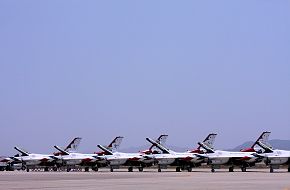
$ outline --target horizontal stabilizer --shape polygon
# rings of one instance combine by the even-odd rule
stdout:
[[[199,146],[206,150],[207,153],[214,153],[214,150],[206,145],[206,144],[199,142],[198,141],[198,145],[201,145]]]
[[[272,148],[272,146],[267,142],[271,133],[272,132],[266,131],[262,133],[254,143],[251,147],[252,148],[254,148],[255,150],[256,145],[259,145],[258,142],[261,142],[267,146],[267,147]]]
[[[15,149],[21,153],[23,157],[24,156],[29,156],[29,153],[23,150],[18,147],[14,147],[14,149]]]
[[[57,146],[54,146],[54,148],[55,148],[59,151],[64,155],[69,155],[69,152],[66,151]]]
[[[113,152],[103,146],[99,144],[100,145],[97,145],[100,149],[104,151],[107,155],[113,155]]]
[[[156,142],[162,145],[164,145],[167,139],[168,135],[164,134],[162,134],[157,138]],[[155,147],[157,146],[152,145],[151,146],[148,151],[150,152],[154,152],[158,150],[159,149]]]
[[[170,153],[170,150],[165,147],[159,143],[149,138],[147,138],[145,139],[153,145],[160,149],[163,153],[168,154]]]

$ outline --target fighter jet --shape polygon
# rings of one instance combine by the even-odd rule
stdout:
[[[260,140],[255,143],[262,148],[264,152],[255,154],[256,156],[261,157],[263,158],[266,165],[270,167],[270,171],[271,173],[274,172],[274,169],[279,169],[280,165],[287,165],[288,167],[288,172],[290,172],[290,151],[285,150],[273,149],[273,147],[267,142],[268,140],[268,138],[267,137],[264,141]],[[270,132],[265,132],[265,135],[269,136],[270,134]]]
[[[153,165],[154,163],[154,159],[148,157],[144,157],[144,155],[151,155],[152,153],[156,153],[156,154],[160,153],[159,149],[158,149],[153,145],[147,150],[139,151],[139,153],[126,153],[120,152],[119,153],[117,149],[111,149],[107,147],[101,146],[103,145],[98,145],[98,147],[106,154],[102,155],[94,156],[97,158],[102,160],[97,163],[103,163],[103,165],[105,161],[110,168],[111,173],[112,172],[116,169],[120,168],[120,166],[128,166],[128,172],[132,172],[134,167],[138,168],[138,169],[141,173],[145,167],[149,167]],[[162,144],[166,141],[168,135],[163,134],[158,137],[156,141]],[[121,141],[122,139],[118,140]]]
[[[257,163],[262,161],[261,156],[257,156],[256,154],[256,150],[254,148],[259,141],[264,141],[265,138],[267,138],[267,134],[266,136],[264,132],[262,134],[252,146],[253,147],[245,149],[238,152],[228,151],[216,150],[215,151],[213,147],[209,147],[205,144],[199,142],[198,144],[206,150],[206,154],[200,155],[198,156],[203,156],[208,159],[208,164],[212,166],[211,171],[215,173],[215,169],[220,168],[221,165],[225,165],[229,166],[229,172],[233,172],[234,171],[234,167],[236,166],[240,167],[243,172],[246,172],[246,168],[249,167],[253,166]]]
[[[57,146],[54,146],[60,153],[58,161],[57,161],[59,165],[65,167],[68,172],[73,168],[77,166],[84,167],[85,171],[89,171],[90,167],[92,170],[97,171],[99,167],[102,167],[107,165],[106,160],[99,156],[102,155],[106,154],[106,152],[101,152],[90,154],[86,154],[68,151],[65,150]],[[111,150],[115,150],[120,146],[123,137],[118,136],[106,147]],[[77,142],[76,140],[75,143],[70,143],[75,146],[71,146],[73,147],[78,146],[81,140],[79,138]]]
[[[167,166],[176,166],[176,171],[179,172],[182,170],[186,170],[191,173],[193,167],[197,167],[201,165],[201,164],[205,159],[201,155],[200,157],[198,153],[203,153],[202,147],[200,146],[196,149],[191,151],[183,152],[176,152],[153,140],[149,138],[146,138],[147,141],[161,150],[163,152],[160,154],[154,154],[146,156],[144,157],[150,157],[156,160],[156,161],[158,165],[158,172],[161,172],[162,169],[167,168]],[[204,141],[204,143],[208,145],[210,148],[214,142],[216,134],[209,134]]]
[[[89,167],[92,167],[93,170],[97,170],[93,167],[96,165],[96,158],[92,156],[96,155],[95,154],[91,154],[75,153],[68,152],[63,150],[57,146],[53,146],[62,153],[61,154],[61,155],[57,157],[59,158],[57,162],[59,165],[59,167],[66,167],[68,173],[72,168],[74,168],[77,166],[85,167],[85,171],[89,171]]]
[[[44,167],[44,170],[47,171],[49,167],[52,167],[54,171],[55,170],[57,169],[57,165],[56,161],[58,158],[56,157],[62,153],[60,152],[54,153],[54,157],[53,155],[31,154],[30,155],[32,156],[28,157],[29,153],[17,147],[14,148],[21,153],[21,156],[18,154],[14,156],[5,158],[0,160],[0,162],[5,162],[7,166],[5,170],[14,170],[17,164],[17,168],[20,162],[21,164],[22,162],[22,168],[23,170],[27,169],[27,170],[41,166],[42,167]],[[77,148],[80,142],[81,138],[78,137],[73,139],[69,145],[64,149],[67,151],[75,151]],[[41,163],[36,163],[37,159],[35,158],[42,158],[43,155],[45,159],[43,159]],[[48,158],[47,162],[46,158]],[[28,165],[29,167],[26,166]]]
[[[40,167],[44,167],[44,171],[48,171],[49,169],[49,167],[51,167],[55,168],[55,162],[57,159],[58,158],[53,155],[41,154],[28,153],[28,152],[23,150],[18,147],[14,147],[15,149],[21,153],[21,155],[19,156],[10,157],[15,161],[18,161],[22,163],[22,169],[27,171],[28,172],[31,170],[29,169],[34,169],[40,166]]]
[[[110,167],[110,171],[113,172],[115,168],[116,169],[117,169],[121,166],[129,166],[128,169],[129,173],[133,171],[133,166],[138,167],[139,171],[143,171],[144,165],[143,167],[141,163],[144,159],[141,153],[127,153],[117,152],[113,152],[109,150],[103,146],[99,144],[98,147],[105,152],[106,152],[106,155],[100,156],[96,156],[96,158],[103,158],[107,163]]]

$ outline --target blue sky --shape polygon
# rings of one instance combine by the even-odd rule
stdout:
[[[1,132],[0,145],[0,153],[5,155],[14,153],[13,146],[18,145],[34,152],[51,152],[55,144],[64,145],[75,136],[83,137],[81,151],[95,151],[97,143],[106,144],[116,135],[126,136],[121,147],[140,146],[147,144],[145,137],[155,137],[162,133],[169,134],[168,144],[184,147],[193,147],[210,132],[217,132],[216,146],[220,148],[230,148],[249,140],[253,140],[264,130],[272,131],[272,138],[290,139],[290,1],[257,0],[181,1],[53,1],[16,1],[0,0],[0,126]]]

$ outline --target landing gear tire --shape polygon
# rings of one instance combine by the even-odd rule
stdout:
[[[242,172],[246,172],[246,167],[243,167],[241,168]]]
[[[143,172],[143,167],[139,167],[138,170],[139,168],[139,172]]]
[[[129,167],[128,170],[128,172],[133,172],[133,167]]]
[[[270,167],[270,173],[273,173],[274,171],[273,167],[271,165]]]
[[[98,171],[98,167],[92,167],[92,170],[96,172]]]
[[[161,167],[158,167],[158,172],[161,172]]]
[[[214,173],[215,171],[214,167],[213,169],[212,167],[211,172]]]
[[[14,171],[14,168],[11,166],[6,166],[5,170],[8,171]],[[4,167],[3,170],[0,171],[4,171]]]
[[[85,172],[89,172],[89,167],[85,167]]]
[[[111,166],[110,171],[110,172],[114,172],[114,170]]]
[[[71,170],[71,168],[67,168],[67,172],[70,172]]]
[[[179,167],[177,167],[176,170],[176,172],[181,172],[181,168]]]
[[[290,165],[288,168],[288,172],[290,172]]]
[[[31,170],[28,168],[26,168],[26,171],[29,172]]]
[[[188,172],[192,172],[192,168],[190,167],[188,167],[187,170]]]
[[[229,172],[234,172],[234,167],[229,167]]]

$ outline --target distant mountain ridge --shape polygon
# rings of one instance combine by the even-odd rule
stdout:
[[[269,144],[275,149],[290,150],[290,140],[284,140],[276,139],[272,139],[274,140],[269,140]],[[229,150],[234,151],[240,151],[241,149],[248,148],[252,146],[254,142],[252,141],[248,141],[232,149]]]

